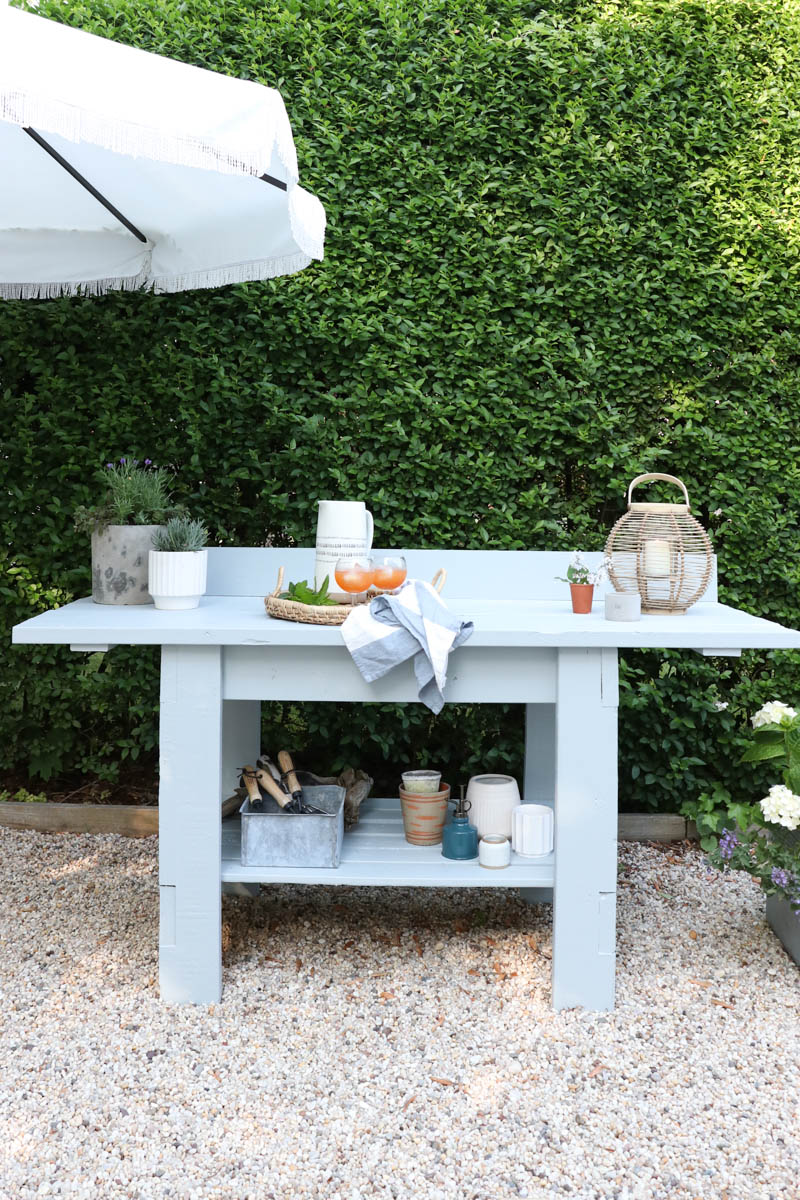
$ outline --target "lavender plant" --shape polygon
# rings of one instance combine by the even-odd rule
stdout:
[[[105,486],[105,494],[97,506],[81,506],[75,511],[74,524],[77,531],[88,532],[111,525],[161,525],[173,517],[184,515],[183,507],[173,503],[169,488],[169,474],[165,468],[155,466],[149,458],[140,463],[136,458],[121,457],[117,462],[107,463],[101,478]]]

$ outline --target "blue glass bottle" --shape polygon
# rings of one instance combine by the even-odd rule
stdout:
[[[461,797],[457,802],[455,811],[451,820],[443,829],[442,840],[442,855],[446,858],[456,860],[466,860],[478,858],[478,835],[476,827],[469,824],[468,814],[470,803],[464,799],[464,785],[461,784]]]

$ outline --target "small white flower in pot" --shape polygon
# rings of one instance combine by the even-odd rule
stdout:
[[[154,548],[149,555],[149,588],[156,608],[163,610],[185,610],[198,607],[200,598],[205,593],[207,577],[207,548],[208,533],[201,521],[184,516],[171,518],[153,537]]]

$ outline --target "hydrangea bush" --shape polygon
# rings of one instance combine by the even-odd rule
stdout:
[[[710,861],[720,869],[742,869],[756,877],[767,894],[780,894],[791,903],[796,916],[800,919],[800,834],[795,833],[800,826],[800,718],[795,708],[776,700],[766,703],[752,718],[753,742],[742,757],[742,762],[761,762],[773,760],[775,765],[784,765],[783,783],[771,785],[767,794],[755,806],[731,805],[737,828],[723,828],[718,840],[711,836]]]

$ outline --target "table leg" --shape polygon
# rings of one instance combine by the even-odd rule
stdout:
[[[220,793],[222,800],[232,795],[238,784],[241,767],[248,763],[253,763],[260,752],[261,740],[261,701],[241,701],[227,700],[223,702],[222,719],[222,747]],[[256,897],[260,894],[260,884],[239,883],[222,883],[222,893],[228,895]]]
[[[558,1009],[576,1006],[594,1010],[610,1010],[614,1007],[617,849],[617,715],[618,697],[617,650],[568,648],[558,651],[556,738],[554,935],[552,976],[553,1006]]]
[[[554,704],[530,703],[525,705],[525,753],[524,778],[522,798],[524,802],[553,805],[555,790],[555,717],[556,709]],[[553,888],[522,888],[520,893],[524,901],[529,904],[553,903]]]
[[[188,646],[163,646],[161,672],[159,825],[160,936],[159,975],[161,999],[170,1002],[216,1003],[221,998],[221,890],[220,867],[221,846],[220,785],[222,757],[221,649],[217,646]]]

